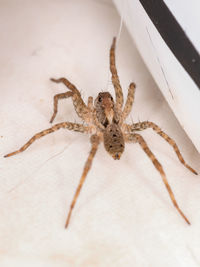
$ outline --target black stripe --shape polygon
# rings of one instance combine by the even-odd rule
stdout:
[[[177,59],[188,73],[195,83],[200,89],[200,56],[199,54],[183,30],[170,11],[166,5],[162,0],[140,0],[140,2],[144,8],[151,20],[170,49]]]

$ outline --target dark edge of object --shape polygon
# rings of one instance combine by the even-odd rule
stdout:
[[[184,31],[176,20],[171,12],[163,1],[164,0],[139,0],[149,17],[169,48],[180,63],[189,75],[200,89],[200,56],[199,54],[189,39]]]

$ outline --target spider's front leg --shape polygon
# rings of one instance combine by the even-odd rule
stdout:
[[[55,118],[56,114],[57,114],[58,106],[58,100],[70,97],[74,96],[72,95],[74,94],[70,91],[67,92],[59,94],[56,94],[54,97],[54,111],[52,116],[50,120],[50,123],[52,123]]]
[[[135,92],[136,85],[133,83],[132,82],[129,86],[127,99],[122,113],[122,123],[125,120],[130,113],[131,112],[134,100]]]
[[[89,128],[80,124],[68,122],[62,122],[64,123],[60,123],[56,124],[52,127],[42,131],[36,134],[24,145],[18,150],[15,151],[4,156],[5,157],[9,157],[22,152],[28,148],[33,142],[42,137],[46,135],[54,132],[62,128],[66,129],[71,130],[77,131],[82,133],[90,131],[89,130]]]
[[[176,200],[173,192],[167,180],[166,175],[162,167],[162,166],[156,158],[154,154],[152,153],[147,144],[141,135],[137,134],[128,134],[125,136],[125,140],[128,142],[138,143],[150,159],[160,174],[168,192],[171,199],[175,207],[186,222],[190,225],[190,222],[179,207]]]
[[[199,174],[191,167],[186,163],[177,145],[174,140],[170,137],[164,132],[163,132],[159,126],[152,122],[146,121],[143,122],[135,123],[131,125],[126,125],[128,132],[132,133],[136,131],[139,131],[144,130],[150,128],[152,129],[166,141],[170,145],[171,145],[175,152],[178,158],[182,164],[192,172],[197,175]]]
[[[90,111],[89,109],[84,102],[79,91],[70,81],[65,78],[61,77],[63,78],[55,79],[51,78],[50,80],[56,83],[63,83],[66,87],[70,89],[70,91],[68,92],[63,93],[55,95],[54,98],[54,111],[52,117],[50,121],[52,123],[57,113],[58,100],[70,97],[72,97],[73,102],[77,115],[85,121],[88,119]]]
[[[123,98],[123,94],[119,79],[117,72],[115,60],[115,53],[116,39],[114,36],[112,45],[110,49],[110,69],[112,76],[112,82],[115,90],[116,100],[116,105],[119,111],[120,110],[122,109],[124,99]]]
[[[89,154],[88,158],[85,164],[83,172],[74,196],[70,206],[70,209],[67,218],[65,226],[65,228],[67,228],[69,223],[72,211],[76,203],[77,199],[79,195],[83,184],[90,169],[92,164],[93,159],[97,151],[100,140],[100,138],[96,135],[92,135],[91,137],[91,141],[92,147]]]

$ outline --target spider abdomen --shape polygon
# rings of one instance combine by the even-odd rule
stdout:
[[[121,130],[118,124],[114,123],[110,124],[106,127],[106,128],[103,135],[104,141],[104,146],[107,152],[115,159],[120,159],[122,153],[123,153],[125,145],[123,135]]]

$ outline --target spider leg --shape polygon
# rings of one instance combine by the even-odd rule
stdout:
[[[50,80],[56,83],[63,83],[67,88],[71,90],[72,94],[72,98],[73,102],[77,115],[85,121],[87,121],[89,114],[89,110],[85,103],[84,102],[79,91],[70,81],[65,78],[53,79],[52,77]]]
[[[127,99],[123,110],[122,117],[122,121],[124,121],[130,113],[131,111],[134,100],[135,91],[136,85],[133,83],[132,82],[129,86]]]
[[[83,184],[90,169],[92,164],[93,159],[96,153],[100,140],[98,136],[96,135],[92,135],[91,137],[91,141],[92,147],[89,154],[87,161],[86,161],[82,175],[75,193],[70,206],[70,210],[69,210],[65,226],[65,228],[67,228],[69,223],[72,211],[76,203],[77,199],[79,195]]]
[[[92,113],[92,117],[94,125],[99,128],[97,129],[102,132],[104,132],[105,128],[99,121],[97,118],[96,111],[96,109],[94,109]]]
[[[68,122],[63,122],[61,123],[56,124],[52,127],[47,129],[40,132],[36,134],[24,145],[18,150],[15,151],[4,156],[5,157],[9,157],[22,152],[27,149],[30,145],[38,139],[48,134],[56,131],[62,128],[66,128],[65,129],[77,131],[82,133],[87,132],[88,132],[89,128],[84,126],[80,124]]]
[[[50,80],[56,83],[62,83],[69,89],[74,93],[78,94],[79,96],[80,94],[80,93],[76,87],[71,82],[65,78],[62,77],[57,79],[51,78]]]
[[[123,94],[119,79],[117,72],[115,60],[115,53],[116,39],[114,36],[112,45],[110,49],[110,69],[112,76],[112,82],[115,90],[116,100],[116,105],[119,110],[121,110],[123,105]]]
[[[88,104],[87,105],[91,112],[93,109],[93,97],[89,96],[91,97],[88,97]]]
[[[155,132],[167,141],[173,148],[180,162],[187,168],[192,172],[197,175],[199,174],[191,167],[187,164],[183,158],[183,157],[177,145],[174,140],[170,137],[164,132],[163,132],[159,126],[152,122],[146,121],[142,122],[141,122],[130,125],[127,125],[127,128],[129,132],[140,131],[140,130],[144,130],[148,128],[152,128]]]
[[[141,135],[137,134],[130,134],[126,135],[126,141],[132,142],[139,143],[141,147],[150,159],[160,174],[168,192],[172,202],[173,202],[173,204],[178,211],[179,213],[190,226],[190,223],[186,216],[184,214],[179,207],[177,203],[173,192],[167,180],[166,175],[162,167],[162,166],[156,158],[154,154],[152,153],[147,144]]]
[[[55,118],[56,114],[57,114],[58,104],[58,100],[70,97],[74,96],[72,95],[74,94],[70,91],[67,92],[59,94],[56,94],[54,97],[54,111],[50,121],[51,124]]]

